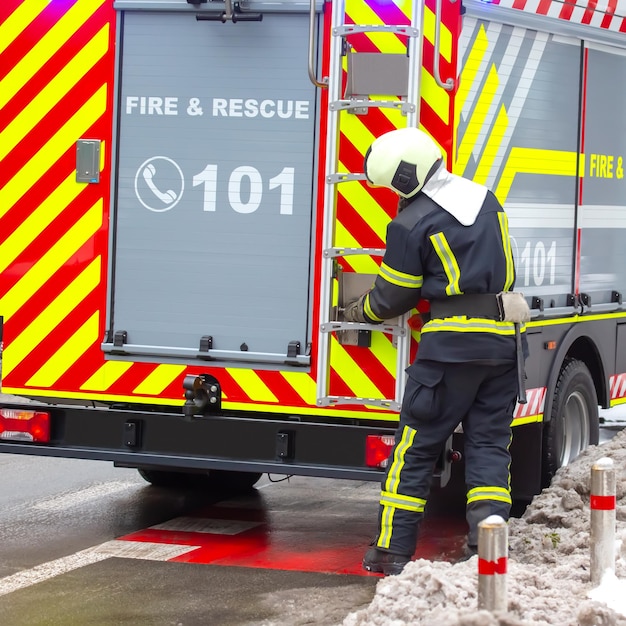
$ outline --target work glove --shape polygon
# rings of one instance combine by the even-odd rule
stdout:
[[[364,296],[363,296],[347,304],[344,309],[344,320],[348,322],[354,322],[367,323],[368,320],[365,319],[363,312],[363,302]]]

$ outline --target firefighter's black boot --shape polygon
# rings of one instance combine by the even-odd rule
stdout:
[[[411,559],[410,555],[401,555],[382,550],[372,546],[366,553],[363,559],[363,568],[368,571],[379,573],[383,573],[385,576],[390,575],[396,575],[401,573],[404,567]]]
[[[463,551],[457,562],[464,562],[470,560],[474,556],[478,554],[477,546],[468,544],[466,543],[464,546]]]

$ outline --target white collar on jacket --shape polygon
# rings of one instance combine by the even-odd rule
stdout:
[[[488,188],[462,177],[450,173],[442,163],[439,168],[423,187],[421,191],[429,197],[451,215],[464,226],[469,226],[474,223],[487,195]]]

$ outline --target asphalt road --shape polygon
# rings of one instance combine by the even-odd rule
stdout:
[[[0,457],[0,624],[15,626],[40,625],[81,626],[88,624],[178,625],[215,624],[230,626],[317,624],[321,626],[339,624],[348,612],[370,602],[378,578],[360,571],[360,559],[372,532],[376,507],[377,486],[369,483],[293,477],[287,482],[271,482],[265,475],[251,494],[223,501],[195,492],[176,493],[149,486],[133,471],[100,462],[6,455]]]
[[[264,476],[251,493],[226,500],[199,491],[175,492],[150,486],[133,470],[116,468],[104,462],[0,454],[0,624],[10,626],[160,625],[281,626],[336,626],[350,612],[370,603],[379,577],[361,571],[360,561],[374,530],[379,484],[299,477]],[[416,556],[439,559],[454,558],[462,546],[464,527],[462,506],[434,498],[432,512],[422,528],[422,545]],[[623,427],[626,408],[604,412],[603,441]]]

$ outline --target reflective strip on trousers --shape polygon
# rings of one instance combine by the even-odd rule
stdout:
[[[392,464],[389,469],[385,483],[385,488],[382,492],[380,503],[382,508],[380,532],[376,546],[383,548],[389,548],[393,531],[393,520],[395,512],[398,508],[418,512],[420,506],[422,512],[426,502],[420,499],[402,495],[397,492],[400,481],[401,472],[405,464],[405,456],[412,444],[417,431],[408,426],[404,426],[401,437],[394,451]]]
[[[482,487],[477,487],[472,489],[467,492],[467,503],[469,504],[473,502],[489,500],[504,502],[510,504],[512,503],[510,492],[510,490],[506,488],[491,486],[484,486]]]

